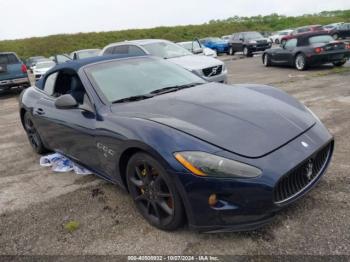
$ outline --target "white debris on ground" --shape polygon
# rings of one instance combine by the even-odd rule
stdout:
[[[77,174],[80,175],[88,175],[93,174],[91,171],[75,163],[69,159],[62,155],[58,153],[55,153],[50,155],[44,156],[40,158],[40,165],[43,167],[51,167],[53,172],[59,172],[61,173],[73,171]]]

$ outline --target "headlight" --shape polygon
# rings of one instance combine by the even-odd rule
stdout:
[[[259,176],[262,172],[261,170],[255,167],[236,161],[228,159],[211,154],[203,152],[195,151],[187,151],[185,152],[178,152],[174,154],[175,158],[186,168],[193,173],[198,176],[204,176],[224,178],[236,177],[239,178],[254,178]]]

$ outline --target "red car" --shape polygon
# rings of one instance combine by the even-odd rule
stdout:
[[[283,37],[282,37],[281,41],[281,45],[284,45],[288,40],[300,35],[307,33],[319,31],[321,31],[328,32],[326,31],[325,31],[322,25],[307,25],[309,26],[305,26],[297,28],[292,32],[290,34]]]

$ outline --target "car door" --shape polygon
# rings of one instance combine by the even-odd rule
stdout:
[[[273,49],[271,50],[272,54],[272,55],[271,59],[273,63],[280,64],[290,64],[291,59],[293,56],[293,52],[297,45],[297,39],[295,38],[288,40],[285,45],[281,48]]]
[[[238,33],[240,34],[235,34],[235,35],[232,41],[232,47],[235,52],[238,52],[243,51],[243,45],[244,37],[242,33]]]
[[[89,96],[81,82],[77,74],[58,71],[48,76],[44,85],[44,95],[37,102],[33,110],[34,122],[40,126],[40,135],[48,146],[55,151],[60,152],[73,159],[96,170],[99,163],[96,157],[97,151],[94,134],[96,122],[96,114],[91,110],[82,109],[81,105],[86,104],[93,104]],[[65,94],[71,94],[78,102],[79,106],[71,109],[58,109],[55,105],[56,99]]]

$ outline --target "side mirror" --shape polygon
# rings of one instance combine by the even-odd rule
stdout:
[[[199,54],[203,53],[203,48],[195,48],[197,49],[193,49],[193,53],[195,54]]]
[[[55,107],[59,109],[71,109],[79,107],[77,102],[73,96],[69,94],[65,94],[56,99],[55,103]]]

